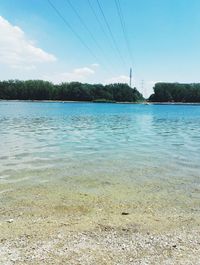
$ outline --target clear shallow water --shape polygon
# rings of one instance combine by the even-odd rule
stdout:
[[[47,103],[13,102],[1,101],[0,106],[0,185],[0,196],[16,188],[33,185],[53,183],[57,185],[66,183],[80,190],[98,193],[102,187],[116,184],[148,186],[151,193],[166,192],[164,198],[178,193],[187,194],[188,198],[199,199],[200,183],[200,106],[184,105],[146,105],[112,104],[70,103]]]

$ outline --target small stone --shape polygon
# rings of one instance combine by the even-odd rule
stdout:
[[[11,219],[7,220],[8,223],[10,223],[14,222],[14,219]]]
[[[126,228],[122,228],[122,231],[129,232],[129,229]]]
[[[123,212],[120,214],[125,215],[129,215],[129,213],[127,212]]]

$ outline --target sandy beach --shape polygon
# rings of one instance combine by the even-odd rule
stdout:
[[[88,193],[72,192],[65,187],[54,186],[48,187],[44,185],[17,191],[4,192],[4,207],[1,207],[0,240],[0,264],[6,265],[39,264],[92,264],[121,264],[178,264],[182,265],[191,264],[200,264],[200,218],[199,213],[194,207],[192,213],[185,211],[180,205],[170,209],[170,202],[158,201],[155,196],[147,197],[140,201],[136,201],[136,195],[139,191],[138,189],[121,187],[123,190],[118,197],[119,190],[115,189],[111,196],[97,195]],[[110,189],[109,183],[104,183],[104,189]],[[127,193],[132,195],[127,201]],[[144,194],[141,188],[140,192]]]

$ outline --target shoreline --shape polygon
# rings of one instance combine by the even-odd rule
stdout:
[[[24,102],[37,103],[41,103],[39,102],[44,103],[88,103],[95,104],[93,103],[100,104],[143,104],[145,103],[137,102],[108,102],[110,101],[106,102],[107,101],[103,102],[99,101],[100,102],[96,101],[77,101],[61,100],[6,100],[0,99],[0,102]]]
[[[199,103],[193,102],[151,102],[147,101],[141,102],[105,102],[98,101],[100,102],[92,101],[78,101],[60,100],[12,100],[0,99],[0,102],[19,102],[36,103],[88,103],[95,104],[93,103],[100,104],[126,104],[143,105],[198,105],[196,106],[200,105],[200,101]]]
[[[156,105],[200,105],[200,101],[199,103],[191,102],[148,102],[149,104]]]

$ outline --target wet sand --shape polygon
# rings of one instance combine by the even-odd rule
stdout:
[[[86,192],[68,183],[46,183],[24,187],[13,184],[12,189],[8,190],[5,183],[4,190],[1,194],[0,221],[0,264],[6,265],[15,264],[39,264],[133,264],[200,264],[200,226],[199,201],[194,199],[199,190],[194,190],[194,198],[189,199],[186,194],[176,194],[166,197],[166,191],[154,183],[144,186],[128,185],[120,183],[113,185],[109,181],[103,182],[85,182],[80,185],[91,188]],[[92,186],[99,186],[98,190],[92,190]]]

